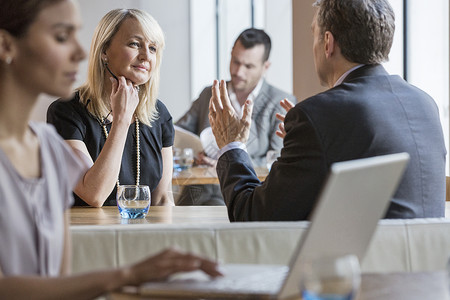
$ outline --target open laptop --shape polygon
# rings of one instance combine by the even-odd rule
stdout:
[[[285,299],[298,295],[302,264],[307,259],[353,254],[362,260],[380,218],[382,218],[405,170],[409,157],[408,153],[400,153],[337,163],[333,164],[328,177],[312,214],[310,225],[298,245],[291,258],[289,266],[245,264],[225,264],[220,267],[225,276],[220,278],[212,279],[200,271],[179,274],[164,282],[151,282],[143,284],[140,288],[140,295],[189,299],[189,298],[252,299]]]

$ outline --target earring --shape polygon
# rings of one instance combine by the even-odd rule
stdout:
[[[5,59],[5,63],[8,65],[10,65],[12,61],[12,58],[10,57],[6,57]]]
[[[104,57],[103,60],[104,65],[107,65],[108,63],[108,61],[106,57]]]

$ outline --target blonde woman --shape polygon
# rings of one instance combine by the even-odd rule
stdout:
[[[75,188],[75,205],[88,205],[99,207],[106,205],[116,205],[115,197],[117,184],[147,184],[152,192],[152,205],[173,205],[173,197],[171,191],[172,165],[172,148],[174,133],[171,115],[162,102],[157,99],[160,68],[164,43],[164,35],[158,23],[146,12],[135,9],[115,9],[106,14],[97,26],[92,42],[89,58],[89,70],[87,82],[78,90],[70,101],[57,100],[48,109],[47,120],[55,126],[58,132],[72,148],[81,153],[91,162],[91,166]]]

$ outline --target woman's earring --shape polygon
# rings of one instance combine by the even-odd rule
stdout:
[[[9,65],[11,64],[12,60],[12,58],[10,57],[6,57],[5,59],[5,63]]]

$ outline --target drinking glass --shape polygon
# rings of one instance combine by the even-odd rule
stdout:
[[[177,148],[173,148],[173,167],[175,172],[178,172],[192,167],[194,160],[194,152],[192,148],[183,148],[185,149]]]
[[[182,170],[181,165],[182,167],[182,149],[178,148],[173,148],[173,166],[175,173],[176,171],[180,171]]]
[[[360,286],[361,275],[359,263],[357,257],[353,255],[348,255],[344,256],[319,258],[307,261],[303,265],[301,277],[301,292],[303,300],[351,300],[355,298]]]
[[[192,167],[194,162],[194,152],[192,148],[184,148],[182,153],[182,157],[181,162],[182,160],[182,166],[181,164],[182,169],[187,169]]]
[[[128,219],[135,219],[144,218],[147,214],[150,206],[151,200],[151,196],[149,187],[145,185],[119,185],[117,189],[117,194],[116,198],[119,211],[122,217]]]

